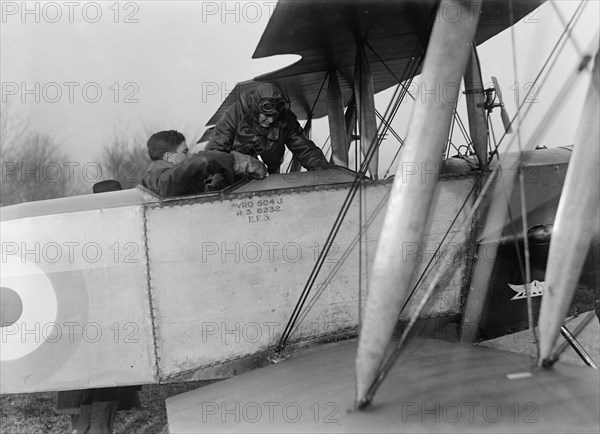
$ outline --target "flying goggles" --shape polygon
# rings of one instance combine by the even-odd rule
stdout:
[[[258,104],[259,110],[262,114],[269,116],[273,116],[278,115],[280,111],[282,111],[285,107],[285,101],[281,98],[261,98]]]

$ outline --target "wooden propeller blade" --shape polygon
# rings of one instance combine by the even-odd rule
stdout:
[[[501,119],[503,123],[503,125],[505,129],[506,134],[511,134],[514,132],[513,131],[510,118],[506,109],[502,105],[501,110]]]
[[[499,84],[496,77],[492,76],[492,79],[495,91],[499,101],[500,107],[501,118],[506,134],[512,134],[513,132],[509,115],[505,108],[501,91]]]

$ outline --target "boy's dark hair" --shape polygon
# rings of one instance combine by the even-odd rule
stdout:
[[[161,131],[153,134],[148,140],[147,145],[149,157],[153,160],[161,160],[166,152],[175,152],[179,144],[180,144],[186,140],[183,134],[174,130],[170,130],[166,131]]]

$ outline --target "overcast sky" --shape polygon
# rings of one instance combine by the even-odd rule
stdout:
[[[192,144],[202,134],[204,125],[236,83],[287,65],[299,57],[294,55],[252,61],[251,57],[276,2],[215,2],[163,1],[111,2],[28,2],[24,11],[21,2],[2,2],[1,58],[2,106],[8,103],[14,113],[27,119],[33,127],[52,136],[63,145],[75,161],[88,162],[99,156],[102,146],[115,135],[164,129],[179,129]],[[516,25],[518,77],[514,76],[510,30],[479,47],[485,82],[490,82],[490,75],[497,75],[503,88],[508,110],[513,115],[517,87],[522,97],[560,34],[562,26],[552,6],[547,3],[524,23]],[[587,80],[572,89],[570,101],[545,139],[545,145],[556,146],[571,143]],[[575,45],[569,43],[546,92],[536,95],[536,110],[548,107],[561,83],[575,67],[577,60]],[[585,48],[598,32],[599,1],[589,1],[574,37],[580,47]],[[556,3],[567,21],[578,3],[570,0]],[[321,145],[326,137],[325,128],[316,131],[315,141]],[[406,125],[396,123],[400,135],[406,134]],[[376,98],[385,104],[386,95]]]

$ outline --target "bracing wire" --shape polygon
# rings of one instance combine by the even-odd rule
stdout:
[[[446,267],[440,267],[417,308],[394,350],[388,358],[382,364],[379,372],[376,378],[371,385],[367,393],[366,402],[370,402],[378,388],[382,383],[404,348],[403,344],[428,299],[438,285],[440,278]],[[500,164],[494,166],[477,199],[471,209],[461,228],[457,233],[461,233],[472,218],[473,214],[480,205],[485,193],[492,183],[499,169]],[[413,287],[413,290],[407,299],[402,310],[406,307],[409,301],[416,290]],[[584,69],[585,58],[577,69],[580,71]],[[554,111],[550,110],[545,119],[553,117]],[[490,128],[494,142],[495,140],[493,129],[490,123]],[[518,113],[523,106],[523,102],[518,107]],[[542,72],[541,70],[535,80],[536,82]],[[542,68],[542,71],[549,60],[548,59]],[[496,151],[500,143],[496,143]],[[511,141],[508,146],[512,145],[513,141]],[[516,119],[512,118],[511,123]],[[451,227],[454,223],[455,219],[451,225]],[[502,138],[507,134],[505,133]]]
[[[368,166],[377,149],[378,143],[377,137],[380,135],[380,131],[378,131],[373,141],[370,145],[362,162],[344,202],[331,230],[307,281],[298,301],[295,306],[281,337],[276,351],[281,352],[286,346],[301,311],[321,269],[328,253],[345,217],[362,181],[368,169]],[[417,50],[421,51],[420,44],[415,47],[415,56],[412,56],[406,68],[406,75],[410,76],[414,74],[418,69],[423,56],[417,56]],[[388,105],[384,117],[389,119],[394,107]],[[392,101],[397,97],[400,87],[397,87],[394,94]],[[386,129],[383,123],[379,125],[378,130]]]
[[[330,232],[322,250],[290,317],[283,332],[276,350],[277,352],[281,352],[285,347],[310,291],[314,284],[317,276],[329,251],[343,220],[356,193],[357,188],[368,170],[368,165],[375,154],[377,147],[377,138],[379,135],[379,130],[373,142],[370,145],[346,198]],[[424,57],[423,49],[420,44],[416,44],[411,60],[407,63],[403,76],[413,77],[418,69]],[[390,112],[395,113],[388,104],[385,115],[386,119],[390,114]],[[399,88],[397,86],[392,101],[396,98]],[[385,129],[385,124],[380,124],[378,130],[384,127]],[[358,155],[355,160],[355,164],[358,164]],[[358,144],[355,151],[358,154]]]
[[[496,142],[496,140],[495,133],[493,128],[493,124],[489,123],[490,127],[491,139],[495,145],[496,150],[500,144]],[[411,298],[414,294],[416,290],[414,287],[403,307],[403,309],[406,307]],[[422,273],[417,283],[419,283],[422,279],[424,275]],[[434,254],[434,258],[435,256],[439,250],[439,247]],[[490,180],[494,177],[490,177],[488,181],[489,184]],[[524,105],[522,104],[518,107],[520,108]],[[540,75],[542,74],[538,74],[538,78]],[[523,275],[525,274],[523,271]],[[518,262],[521,263],[521,261]]]
[[[566,43],[565,37],[569,35],[571,30],[582,15],[583,9],[585,6],[585,1],[581,1],[565,28],[554,45],[550,53],[534,79],[531,86],[523,100],[517,107],[517,112],[521,111],[526,102],[533,92],[539,92],[544,86],[549,74],[544,77],[537,88],[535,88],[542,75],[548,69],[552,69]],[[567,80],[565,85],[558,96],[563,99],[576,75],[583,69],[579,67]],[[500,145],[505,138],[507,134],[506,131],[497,142],[495,147],[490,154],[489,164],[497,153]],[[553,117],[546,117],[545,122],[542,122],[532,137],[536,137],[547,125]],[[525,119],[529,113],[533,105],[529,105],[522,114],[521,121]],[[597,44],[597,35],[588,52],[595,51],[594,48]],[[514,138],[507,144],[507,149],[511,148]],[[516,118],[516,113],[510,121],[511,127]],[[554,109],[561,104],[552,104],[550,107]],[[555,101],[562,103],[562,100],[555,99]]]
[[[307,125],[313,117],[314,110],[318,101],[324,86],[326,82],[329,75],[329,71],[327,71],[322,82],[319,90],[311,108],[310,111],[307,116]],[[290,169],[291,169],[294,158],[292,157],[286,169],[286,173],[289,173]]]
[[[404,348],[404,343],[417,320],[422,310],[433,292],[438,286],[441,276],[445,274],[451,262],[449,261],[440,266],[412,316],[400,339],[389,356],[381,364],[378,374],[368,390],[366,398],[366,402],[370,402],[379,387],[383,382]],[[490,175],[489,179],[483,187],[460,227],[454,234],[449,242],[453,240],[455,235],[459,233],[463,233],[470,224],[475,213],[479,207],[487,191],[491,185],[490,180],[495,179],[498,166],[495,166]],[[471,196],[477,188],[475,184],[463,202],[459,210],[451,223],[449,228],[443,238],[445,238],[448,234],[467,204]],[[415,286],[404,305],[402,311],[406,307],[410,299],[416,291],[417,286]]]
[[[533,309],[530,286],[531,278],[531,272],[529,242],[528,237],[528,224],[526,198],[523,167],[519,166],[518,171],[518,175],[520,195],[522,230],[524,246],[524,255],[525,271],[524,276],[527,304],[528,327],[536,342],[536,355],[534,360],[537,361],[539,354],[539,345],[536,334],[533,313]],[[512,0],[509,0],[509,15],[511,30],[511,38],[514,82],[518,82],[518,75],[516,51],[516,41],[514,25],[514,12]],[[520,113],[518,112],[514,115],[518,125],[516,133],[519,152],[522,152],[521,135],[521,122]],[[515,232],[512,233],[516,243],[517,236]],[[517,92],[517,104],[520,105],[519,96]],[[506,205],[510,211],[510,206]],[[511,222],[513,221],[511,216]]]

